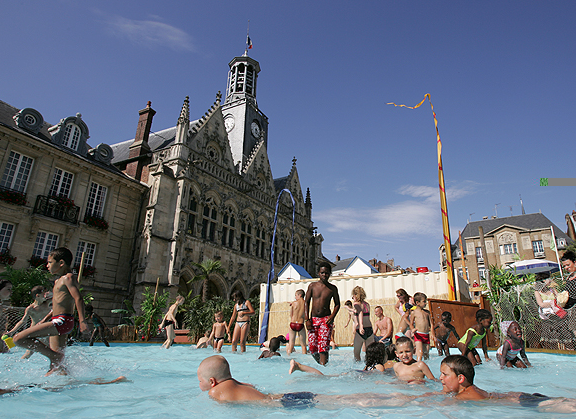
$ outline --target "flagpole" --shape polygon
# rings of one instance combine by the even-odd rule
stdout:
[[[411,109],[415,109],[419,107],[428,99],[431,107],[435,125],[437,137],[438,172],[441,206],[444,243],[446,253],[447,271],[449,290],[449,299],[454,301],[456,299],[455,288],[454,273],[452,255],[451,242],[448,218],[446,194],[445,187],[441,153],[442,146],[438,128],[437,119],[431,101],[430,93],[426,93],[422,101],[413,107],[407,106],[402,104],[398,105],[394,103],[387,103],[395,106],[404,107]]]
[[[249,45],[250,41],[249,32],[249,26],[250,20],[248,20],[247,33],[246,43],[244,56],[247,56],[248,54]]]

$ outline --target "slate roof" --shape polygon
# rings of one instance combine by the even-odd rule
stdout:
[[[149,136],[148,143],[152,151],[156,151],[170,147],[174,142],[177,128],[176,126],[155,132],[151,132]],[[125,161],[129,158],[129,147],[134,142],[134,138],[126,141],[111,145],[114,152],[114,157],[112,161],[113,164]],[[197,123],[194,121],[189,124]]]
[[[284,189],[286,185],[288,179],[288,176],[283,177],[274,179],[274,185],[276,192],[278,192]]]
[[[294,264],[290,262],[288,262],[281,270],[278,274],[280,277],[282,273],[291,266],[291,267],[295,269],[301,277],[305,278],[312,279],[312,277],[302,266]]]
[[[13,118],[21,109],[16,108],[9,104],[0,100],[0,125],[33,138],[45,144],[44,145],[56,148],[66,153],[89,162],[106,170],[131,180],[135,180],[126,175],[115,166],[112,164],[106,164],[96,160],[89,155],[85,157],[66,147],[52,143],[52,137],[48,131],[48,129],[53,126],[45,121],[37,135],[33,133],[17,126]]]
[[[343,259],[334,262],[335,266],[333,267],[332,272],[339,271],[344,271],[350,264],[354,259],[354,256],[350,258]]]
[[[468,237],[479,237],[479,232],[478,227],[482,226],[484,231],[484,235],[491,235],[497,229],[505,225],[519,228],[525,230],[535,230],[553,227],[555,236],[559,238],[565,238],[567,242],[571,242],[571,240],[566,233],[561,230],[548,219],[547,217],[540,213],[535,213],[531,214],[527,214],[507,217],[475,221],[468,223],[462,232],[462,237],[465,244],[465,239]],[[454,245],[459,245],[459,239],[457,239]]]

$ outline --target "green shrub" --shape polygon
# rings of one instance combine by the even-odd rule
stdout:
[[[30,294],[31,289],[35,286],[40,285],[44,286],[48,290],[52,290],[53,286],[51,281],[52,275],[42,268],[33,268],[15,269],[10,266],[6,266],[6,270],[0,274],[0,279],[7,279],[12,283],[13,289],[12,288],[11,304],[15,307],[23,307],[27,306],[33,302],[33,298]]]

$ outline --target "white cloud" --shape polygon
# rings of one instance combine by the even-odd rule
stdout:
[[[405,185],[398,189],[399,195],[406,195],[417,199],[402,201],[379,208],[336,208],[315,212],[314,219],[318,222],[327,224],[326,230],[330,232],[340,232],[351,231],[374,237],[386,238],[391,237],[400,237],[408,235],[436,235],[438,231],[442,229],[439,205],[439,193],[438,188],[429,186]],[[456,200],[471,193],[471,185],[466,185],[448,189],[447,193],[449,202]]]
[[[168,24],[161,22],[155,17],[153,18],[157,20],[133,20],[118,16],[109,16],[106,20],[107,28],[116,36],[126,38],[132,42],[141,45],[167,47],[176,51],[194,51],[194,46],[191,37],[184,31]]]

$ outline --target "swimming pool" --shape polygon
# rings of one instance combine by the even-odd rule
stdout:
[[[43,377],[48,368],[48,361],[37,353],[28,360],[20,360],[23,350],[17,348],[10,353],[1,355],[0,389],[32,385],[17,393],[0,396],[1,418],[95,418],[120,417],[133,418],[198,417],[235,419],[246,418],[298,416],[304,418],[332,417],[341,418],[362,418],[388,416],[396,418],[484,418],[501,416],[528,417],[558,417],[547,413],[539,413],[532,409],[515,406],[502,406],[487,402],[470,402],[447,405],[440,404],[444,397],[412,403],[402,407],[378,408],[365,408],[334,406],[334,410],[326,411],[316,408],[297,410],[241,405],[223,405],[211,400],[199,389],[196,371],[201,360],[213,354],[211,349],[198,350],[188,345],[176,345],[167,350],[156,344],[114,344],[109,348],[98,344],[92,347],[81,345],[67,348],[70,375]],[[427,391],[440,391],[441,384],[430,382],[423,386],[410,386],[398,383],[392,377],[379,373],[363,373],[354,371],[363,367],[353,362],[352,351],[346,347],[331,352],[329,365],[321,370],[332,377],[322,377],[298,372],[288,375],[289,360],[286,356],[257,360],[259,349],[250,346],[245,354],[230,354],[230,346],[225,346],[223,353],[230,363],[233,376],[238,380],[255,384],[260,391],[268,393],[280,393],[306,391],[322,394],[382,393],[399,392],[407,394],[421,394]],[[524,370],[510,369],[501,371],[496,362],[486,363],[476,368],[476,384],[489,391],[513,391],[538,392],[551,396],[576,397],[574,374],[576,370],[576,357],[565,355],[527,353],[535,368]],[[86,384],[97,377],[111,380],[121,375],[128,377],[129,382],[98,386]],[[428,364],[437,378],[441,359],[433,351]],[[294,359],[308,365],[317,366],[310,356],[295,352]],[[59,391],[48,391],[44,389],[64,387]],[[495,359],[495,352],[489,354]]]

